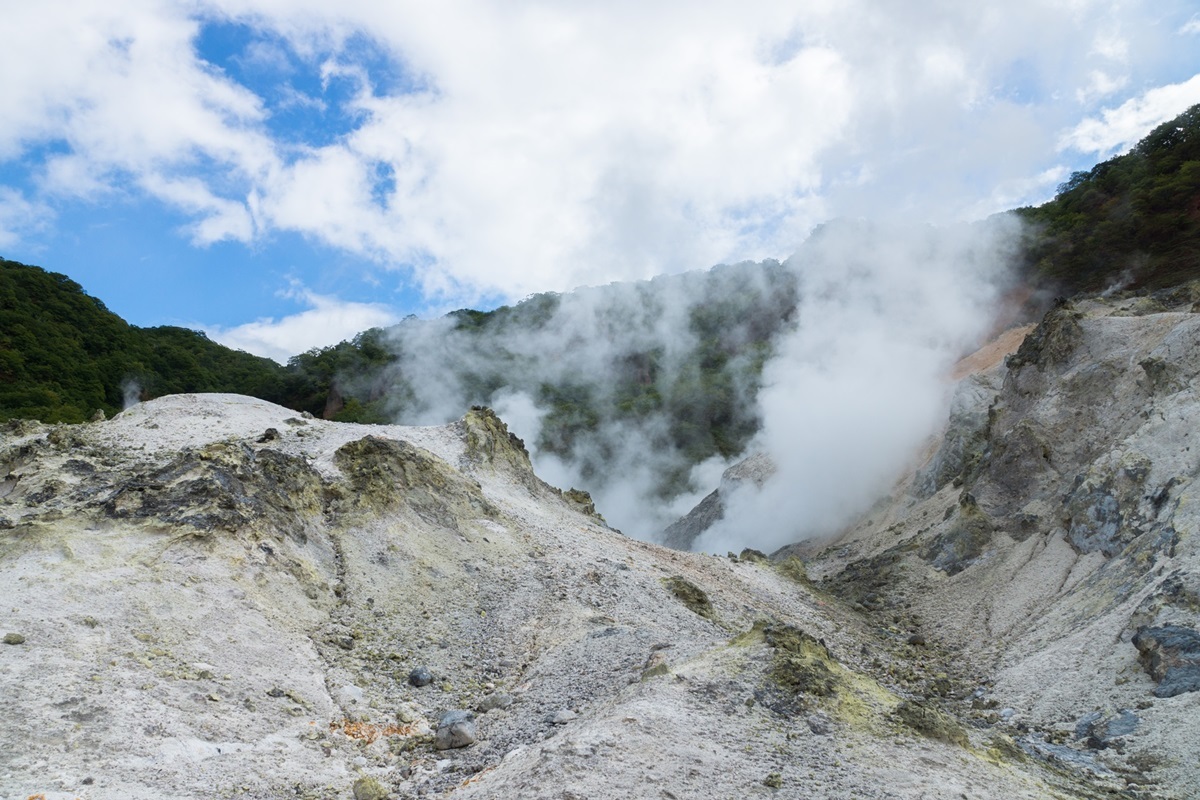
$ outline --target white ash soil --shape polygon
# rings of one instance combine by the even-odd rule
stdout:
[[[1097,773],[1135,797],[1200,798],[1200,691],[1160,697],[1131,639],[1143,627],[1174,625],[1195,629],[1200,621],[1200,543],[1196,542],[1200,513],[1194,483],[1200,463],[1200,402],[1200,314],[1139,299],[1083,301],[1046,319],[1042,344],[1017,353],[1010,367],[994,356],[1016,347],[992,345],[963,370],[951,422],[933,457],[835,542],[792,548],[809,556],[809,573],[885,627],[921,633],[930,644],[946,648],[971,667],[980,688],[967,719],[1010,734],[1031,753]],[[1089,720],[1112,720],[1124,714],[1138,719],[1134,729],[1099,744],[1080,735]]]
[[[0,438],[0,631],[25,637],[0,649],[0,798],[350,798],[427,796],[585,798],[634,797],[1029,798],[1086,796],[1111,781],[1074,777],[1024,758],[990,727],[967,727],[970,742],[955,744],[921,735],[891,712],[948,666],[952,652],[910,646],[860,612],[771,563],[677,552],[627,539],[533,476],[525,452],[491,413],[473,411],[457,424],[431,428],[350,425],[300,418],[286,409],[236,395],[170,396],[136,406],[109,421],[79,426],[9,425]],[[752,625],[768,619],[800,629],[828,645],[815,668],[831,682],[828,694],[790,693],[779,684],[779,651]],[[477,708],[486,697],[497,708],[477,714],[477,741],[464,749],[436,751],[430,733],[444,710]],[[707,592],[713,609],[683,603],[663,581],[676,575]],[[435,681],[418,689],[406,680],[417,666],[428,666]]]

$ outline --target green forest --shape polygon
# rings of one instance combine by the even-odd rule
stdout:
[[[365,422],[409,421],[423,410],[411,365],[424,334],[435,334],[452,343],[444,367],[453,374],[452,397],[463,406],[489,403],[506,390],[519,390],[545,410],[539,449],[570,457],[580,446],[579,437],[600,423],[668,419],[653,445],[671,448],[694,463],[712,455],[736,455],[758,426],[751,401],[779,336],[793,324],[798,280],[790,267],[771,260],[727,266],[636,284],[594,288],[588,302],[613,317],[606,363],[591,365],[606,378],[577,379],[538,365],[538,355],[511,346],[518,339],[575,335],[554,328],[577,295],[542,294],[490,311],[460,310],[440,320],[407,320],[394,328],[366,330],[350,341],[296,355],[286,366],[217,344],[198,332],[176,327],[139,328],[128,324],[66,276],[11,261],[0,261],[0,419],[35,418],[47,422],[83,422],[100,410],[111,417],[129,401],[182,392],[232,392],[250,395],[329,419]],[[1011,211],[1028,224],[1018,267],[1029,287],[1062,296],[1109,289],[1156,290],[1194,280],[1200,271],[1200,105],[1154,130],[1131,151],[1071,176],[1048,204]],[[626,330],[629,315],[651,318],[681,307],[684,348],[646,333],[649,323]]]
[[[1127,154],[1104,161],[1088,171],[1076,172],[1060,186],[1054,200],[1038,207],[1021,208],[1015,211],[1032,228],[1024,251],[1030,281],[1054,289],[1064,295],[1100,291],[1116,287],[1137,290],[1162,289],[1195,279],[1200,269],[1200,104],[1155,129]]]

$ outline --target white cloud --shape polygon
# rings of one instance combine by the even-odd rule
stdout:
[[[280,363],[287,363],[289,358],[314,348],[328,346],[350,338],[369,328],[388,326],[397,323],[398,317],[387,307],[377,304],[342,301],[335,297],[321,295],[299,288],[294,288],[288,295],[308,305],[304,311],[277,319],[265,318],[230,328],[209,327],[204,330],[213,340],[232,348],[271,358]]]
[[[443,3],[293,0],[198,0],[184,5],[141,0],[63,1],[8,7],[4,25],[15,32],[0,51],[0,159],[16,162],[40,146],[59,152],[34,169],[46,198],[100,198],[113,189],[142,191],[193,217],[186,234],[197,244],[292,231],[392,266],[406,266],[434,300],[468,303],[484,295],[514,296],[790,252],[813,225],[833,214],[903,213],[921,217],[959,217],[1003,185],[1013,186],[1052,167],[1059,131],[1077,129],[1072,146],[1102,148],[1179,104],[1143,102],[1144,112],[1095,123],[1098,102],[1119,103],[1132,86],[1154,86],[1156,65],[1186,57],[1191,21],[1164,21],[1150,2],[1056,4],[1019,0],[997,7],[867,0],[797,4],[752,0],[733,6],[676,2],[570,4],[533,0],[503,4],[458,0]],[[279,87],[260,96],[196,53],[197,34],[210,20],[243,24],[258,36],[232,60]],[[290,83],[302,61],[329,84],[358,86],[353,98],[302,92]],[[279,130],[286,111],[340,119],[339,133]]]
[[[31,202],[20,193],[6,187],[0,186],[0,247],[9,247],[20,241],[28,232],[41,229],[47,224],[51,214],[50,210],[42,204]]]
[[[1185,35],[1200,34],[1200,15],[1194,15],[1180,28],[1179,33]]]
[[[247,242],[253,238],[253,221],[247,207],[243,204],[215,196],[200,178],[168,179],[158,174],[150,173],[141,178],[140,185],[150,193],[173,204],[179,208],[199,217],[192,225],[188,226],[193,243],[202,246],[229,239]]]
[[[1102,70],[1093,70],[1090,74],[1089,84],[1076,91],[1076,98],[1079,103],[1085,105],[1095,100],[1109,96],[1123,88],[1129,82],[1125,76],[1114,76]]]
[[[990,195],[969,206],[964,217],[968,219],[981,219],[1020,206],[1032,197],[1043,197],[1053,193],[1057,186],[1069,176],[1070,168],[1060,164],[1049,168],[1034,176],[1020,178],[1002,182],[995,187]]]
[[[1093,117],[1086,119],[1066,134],[1060,141],[1060,150],[1069,148],[1103,157],[1127,150],[1156,126],[1177,116],[1191,106],[1200,102],[1200,73],[1186,81],[1152,89],[1113,108],[1103,110],[1099,118]]]

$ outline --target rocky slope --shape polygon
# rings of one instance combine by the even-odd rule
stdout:
[[[897,552],[937,588],[884,621],[906,583],[887,584],[876,596],[842,599],[808,579],[799,560],[692,555],[633,541],[604,526],[582,493],[554,490],[534,476],[522,445],[485,409],[438,429],[364,426],[301,418],[278,406],[234,395],[179,395],[141,404],[109,420],[74,426],[8,425],[0,448],[0,798],[368,798],[432,796],[550,798],[829,797],[834,798],[1097,797],[1126,788],[1124,777],[1025,754],[1019,725],[1074,723],[1095,706],[1138,708],[1138,736],[1172,736],[1194,694],[1159,700],[1121,629],[1086,627],[1128,611],[1152,629],[1178,620],[1190,574],[1177,570],[1190,552],[1186,487],[1191,451],[1100,463],[1079,488],[1072,518],[1085,519],[1105,490],[1123,504],[1133,491],[1166,493],[1128,507],[1149,528],[1128,545],[1119,531],[1076,554],[1071,533],[1001,532],[1005,485],[981,458],[963,490],[950,487],[887,512],[896,521],[865,526],[815,564],[825,575]],[[1085,319],[1072,349],[1046,346],[1013,388],[1014,410],[994,413],[984,440],[1021,466],[1035,439],[1010,431],[1048,370],[1063,370],[1096,333]],[[960,694],[976,691],[1020,709],[1007,717],[966,720]],[[1025,685],[1091,663],[1122,670],[1123,685],[1070,673],[1062,691]],[[1151,366],[1141,391],[1156,400],[1191,380],[1187,372]],[[1123,436],[1161,424],[1185,434],[1187,419],[1180,404],[1164,417],[1130,417]],[[1087,621],[1054,617],[1060,586],[1074,586]],[[1032,600],[999,584],[1019,569],[1045,576]],[[976,553],[971,537],[937,538],[974,515],[987,522]],[[987,617],[975,600],[983,573],[998,598]],[[1148,560],[1165,569],[1130,573],[1104,565]],[[915,614],[944,623],[920,645]],[[943,543],[928,559],[922,541],[903,551],[908,534]],[[1029,473],[1030,487],[1054,485],[1045,470]],[[1070,640],[1047,639],[1063,625],[1079,627]],[[1019,512],[1040,520],[1050,512],[1039,505]],[[1178,572],[1181,590],[1166,595],[1167,580]],[[965,653],[989,667],[974,675]],[[992,646],[971,636],[982,625]],[[1032,610],[1044,623],[1021,624]]]
[[[931,458],[834,543],[796,545],[779,555],[808,558],[810,575],[894,635],[913,637],[913,656],[933,646],[953,653],[972,681],[945,688],[971,723],[1008,732],[1032,758],[1044,758],[1126,784],[1128,791],[1155,797],[1200,797],[1200,771],[1195,748],[1200,736],[1200,542],[1197,537],[1200,508],[1193,486],[1200,468],[1200,445],[1190,435],[1200,430],[1200,318],[1196,286],[1154,297],[1084,300],[1056,307],[1007,359],[978,359],[956,388],[950,421]]]

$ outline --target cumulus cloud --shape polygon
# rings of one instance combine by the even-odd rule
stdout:
[[[1152,89],[1113,108],[1103,110],[1099,116],[1086,119],[1066,134],[1060,142],[1060,149],[1069,148],[1103,157],[1126,151],[1152,129],[1177,116],[1191,106],[1200,103],[1200,73],[1186,81]]]
[[[279,318],[264,318],[230,328],[208,327],[205,332],[213,339],[231,348],[271,358],[280,363],[286,363],[289,358],[315,347],[320,347],[348,339],[369,328],[390,326],[399,320],[394,312],[384,305],[344,301],[334,297],[317,294],[296,285],[289,295],[310,307],[295,314]]]
[[[109,191],[142,191],[192,218],[183,234],[198,246],[221,240],[249,242],[285,230],[403,269],[431,298],[468,304],[484,296],[509,297],[790,252],[815,224],[837,214],[901,213],[920,218],[957,218],[976,211],[997,185],[1044,190],[1029,179],[1059,165],[1047,160],[1063,129],[1072,148],[1103,148],[1127,141],[1167,111],[1170,86],[1094,117],[1131,87],[1154,86],[1192,24],[1145,2],[1052,4],[1017,0],[1001,9],[939,3],[785,3],[750,0],[735,7],[677,2],[583,4],[450,2],[203,0],[191,3],[63,1],[7,8],[6,23],[19,32],[1,52],[0,160],[32,162],[30,177],[49,201],[69,195],[99,200]],[[240,27],[247,41],[222,63],[205,62],[197,42],[213,24]],[[306,111],[343,125],[334,135],[285,126],[287,115]],[[294,83],[305,70],[318,79],[311,86]]]
[[[30,231],[39,229],[47,225],[51,211],[43,205],[32,202],[20,193],[6,187],[0,186],[0,247],[6,247],[14,244]]]

